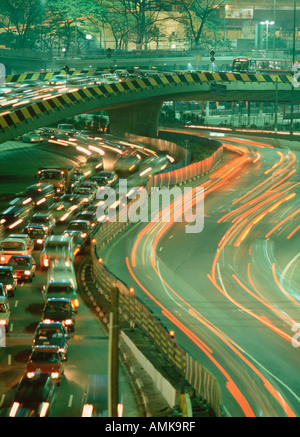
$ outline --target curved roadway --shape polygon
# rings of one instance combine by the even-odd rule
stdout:
[[[298,341],[300,296],[299,257],[299,153],[290,150],[286,147],[276,148],[267,139],[262,142],[223,137],[222,141],[227,147],[226,158],[213,172],[193,184],[205,187],[205,214],[203,232],[196,234],[185,233],[185,223],[153,223],[132,225],[101,253],[105,264],[130,286],[134,287],[136,293],[158,316],[168,328],[174,330],[176,341],[211,372],[220,383],[225,415],[234,416],[254,416],[275,417],[300,415],[299,345]],[[174,215],[178,210],[173,203]]]

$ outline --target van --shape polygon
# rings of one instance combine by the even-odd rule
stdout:
[[[47,283],[43,287],[42,291],[45,304],[50,298],[62,298],[69,299],[74,310],[77,311],[79,304],[78,296],[77,291],[78,291],[76,278],[74,274],[69,274],[67,269],[65,270],[60,268],[56,270],[52,265],[52,269],[48,271],[47,278]]]
[[[75,256],[75,246],[73,238],[69,237],[52,235],[46,238],[44,246],[40,258],[40,265],[42,269],[48,269],[52,261],[56,259],[63,259],[68,262],[74,262]]]
[[[53,185],[49,184],[38,183],[30,186],[26,188],[25,192],[24,192],[26,196],[32,198],[36,210],[40,210],[47,209],[54,203],[56,194]]]

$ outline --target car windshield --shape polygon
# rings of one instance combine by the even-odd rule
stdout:
[[[12,272],[7,270],[1,271],[0,269],[0,281],[4,279],[10,279],[12,276]]]
[[[46,215],[45,217],[43,216],[33,216],[31,220],[31,223],[48,223],[49,219]]]
[[[59,357],[58,353],[53,352],[39,351],[34,351],[31,357],[32,361],[36,363],[55,363],[59,362]]]
[[[69,311],[70,309],[70,304],[67,302],[60,302],[56,301],[54,302],[49,302],[46,306],[45,310],[49,312],[65,311]]]
[[[74,192],[77,194],[85,194],[85,195],[90,193],[89,189],[76,189]]]
[[[57,328],[42,328],[38,329],[36,337],[39,339],[48,339],[46,340],[55,339],[60,339],[64,337],[64,335],[61,329]]]
[[[10,241],[8,242],[2,242],[1,245],[1,250],[9,250],[16,251],[20,250],[21,251],[25,250],[25,244],[17,241]]]
[[[11,258],[9,262],[9,264],[21,266],[31,266],[31,263],[29,259],[23,258]],[[1,271],[0,273],[0,278],[1,276]]]
[[[30,236],[32,236],[44,234],[44,230],[42,229],[38,229],[38,228],[36,229],[28,229],[27,231]]]
[[[60,285],[50,285],[48,288],[48,292],[49,294],[54,293],[67,293],[72,292],[73,289],[72,288],[70,285],[62,284],[58,284]]]
[[[63,247],[68,247],[68,242],[48,242],[46,245],[46,249],[50,248],[51,249],[59,250]]]
[[[75,223],[71,223],[68,225],[68,229],[71,230],[87,230],[88,228],[87,224],[83,222],[84,223],[77,222],[73,222]]]

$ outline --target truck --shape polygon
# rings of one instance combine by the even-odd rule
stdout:
[[[39,182],[45,184],[51,184],[54,188],[57,196],[60,196],[70,192],[71,183],[73,176],[74,172],[74,168],[68,168],[48,167],[38,168],[38,174]]]

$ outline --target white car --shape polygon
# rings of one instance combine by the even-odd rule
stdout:
[[[31,250],[26,243],[26,241],[22,238],[7,238],[3,240],[2,240],[0,244],[0,264],[3,265],[9,264],[8,263],[12,255],[29,255],[31,254]]]
[[[74,255],[75,249],[73,239],[69,237],[61,236],[50,236],[46,239],[43,250],[40,257],[40,265],[42,269],[48,269],[50,266],[52,261],[56,259],[63,259],[69,262],[74,262],[75,254]]]
[[[34,248],[34,240],[27,234],[10,234],[8,237],[8,238],[13,239],[18,239],[18,240],[22,239],[25,243],[29,251],[30,251],[31,253]]]
[[[8,332],[8,328],[10,320],[10,308],[8,303],[4,297],[0,297],[0,325],[5,327],[5,331]],[[1,345],[1,341],[0,343]]]

